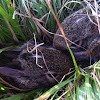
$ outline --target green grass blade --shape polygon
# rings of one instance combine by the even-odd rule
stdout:
[[[69,51],[71,55],[75,68],[78,75],[80,75],[80,72],[77,64],[74,56],[72,51],[69,46],[68,44],[67,46]]]
[[[0,49],[0,53],[8,49],[10,49],[14,47],[15,46],[11,46],[7,47]]]
[[[56,15],[57,15],[57,11],[56,0],[52,0],[54,10]]]
[[[57,91],[64,86],[73,80],[73,77],[71,80],[71,76],[70,78],[63,82],[58,84],[59,85],[56,85],[49,90],[38,98],[40,100],[47,99],[48,98]]]

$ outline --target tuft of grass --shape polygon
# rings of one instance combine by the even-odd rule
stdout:
[[[7,95],[2,95],[4,98],[1,99],[0,97],[0,100],[23,100],[21,99],[28,100],[32,100],[33,98],[33,100],[39,96],[41,95],[42,89],[38,90],[35,90],[34,92],[34,90],[27,93],[22,93],[14,95],[13,93],[10,94],[10,91],[8,95],[6,94]],[[13,96],[7,97],[9,94],[11,95]],[[0,96],[1,96],[1,95],[0,94]]]
[[[49,97],[52,96],[50,100],[53,100],[54,97],[55,97],[55,94],[57,94],[58,91],[59,91],[60,88],[64,87],[67,84],[73,80],[75,80],[72,78],[72,76],[68,79],[67,80],[60,83],[58,85],[56,85],[49,90],[38,98],[36,100],[45,100],[45,99],[48,99]],[[54,94],[54,95],[53,94]],[[52,95],[53,95],[53,96]]]
[[[36,35],[38,39],[46,39],[47,37],[52,38],[51,34],[55,34],[53,33],[57,30],[55,30],[57,27],[56,22],[50,10],[45,1],[46,0],[1,0],[0,3],[0,42],[2,43],[15,42],[25,41],[31,39],[33,36],[34,33]],[[76,8],[79,6],[75,5],[74,7],[75,3],[71,3],[66,0],[52,0],[51,2],[57,17],[62,21],[70,12],[70,11],[74,11],[72,10]],[[65,8],[68,6],[69,10]],[[11,2],[12,1],[14,2]],[[66,3],[67,2],[69,3]]]
[[[91,66],[91,68],[87,67],[89,68],[87,68],[88,70],[86,73],[82,72],[81,71],[81,75],[80,77],[75,75],[74,73],[74,79],[73,76],[68,79],[65,81],[53,87],[45,93],[41,95],[41,96],[34,100],[44,100],[49,98],[49,100],[55,100],[56,97],[56,100],[66,99],[67,100],[100,100],[100,80],[99,82],[100,78],[100,61],[97,62],[97,63]],[[63,91],[64,92],[60,93],[59,97],[57,94],[61,89],[61,86],[62,88],[65,84],[66,86],[65,91],[63,87]],[[74,83],[69,83],[72,81]],[[66,84],[71,84],[70,86]],[[95,69],[96,67],[96,71]],[[91,69],[91,72],[90,70]]]
[[[19,42],[19,39],[22,38],[24,40],[26,40],[24,34],[23,34],[19,24],[19,21],[16,15],[15,19],[12,19],[13,14],[14,12],[14,8],[10,0],[1,0],[0,3],[0,39],[3,43],[8,42],[14,41]]]

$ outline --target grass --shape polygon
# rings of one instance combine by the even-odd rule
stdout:
[[[75,74],[73,79],[71,76],[70,78],[63,82],[55,86],[39,97],[37,100],[44,100],[49,98],[49,99],[50,100],[55,100],[55,98],[57,99],[56,100],[64,99],[65,98],[67,100],[67,99],[70,100],[99,100],[100,98],[100,91],[99,87],[100,87],[99,83],[100,75],[99,77],[100,71],[99,69],[100,65],[100,61],[95,64],[90,67],[92,68],[87,68],[88,70],[86,73],[83,73],[83,70],[80,75],[80,76],[77,77]],[[58,90],[60,90],[60,89],[62,85],[64,86],[66,84],[66,86],[65,91],[58,97],[56,98],[56,97]],[[73,85],[69,87],[69,85],[67,85],[67,84],[71,82],[72,80],[73,84]],[[54,94],[56,91],[56,95]],[[91,69],[93,70],[90,71],[90,69]],[[51,99],[49,97],[51,96]],[[66,83],[64,84],[64,82]],[[80,87],[79,85],[80,83]],[[53,96],[53,99],[52,98]]]
[[[0,42],[3,43],[18,43],[31,39],[33,36],[33,34],[37,34],[36,35],[39,40],[43,40],[43,38],[48,39],[48,38],[52,39],[52,35],[50,34],[54,34],[56,27],[57,24],[54,17],[47,4],[45,1],[46,0],[15,0],[15,3],[13,0],[13,5],[10,0],[1,0],[0,3]],[[0,100],[18,100],[25,99],[30,100],[34,99],[39,100],[43,100],[47,99],[52,100],[59,100],[63,99],[68,100],[100,100],[100,61],[99,61],[95,64],[82,70],[78,67],[72,52],[70,48],[69,49],[69,50],[73,59],[73,60],[76,70],[75,74],[74,74],[66,80],[56,85],[50,89],[45,92],[44,93],[44,89],[42,90],[34,90],[28,93],[24,93],[16,94],[12,93],[12,91],[1,85],[0,86]],[[75,3],[71,3],[67,0],[52,0],[52,6],[56,15],[58,19],[62,21],[66,15],[70,15],[69,14],[71,10],[72,12],[80,6],[78,5],[75,6]],[[11,47],[7,47],[2,49],[0,49],[0,53],[1,52],[7,49],[12,48],[12,45]],[[77,1],[85,7],[83,3],[79,0]],[[66,10],[69,13],[65,15]],[[97,19],[98,25],[99,27],[99,22]]]
[[[1,0],[0,3],[0,37],[0,41],[4,43],[6,43],[11,42],[9,43],[16,42],[20,42],[28,40],[32,38],[34,33],[36,35],[38,39],[44,39],[42,38],[46,37],[45,40],[48,37],[52,39],[52,35],[50,34],[54,34],[56,27],[56,22],[52,14],[52,13],[49,8],[45,1],[46,0],[13,0],[13,3],[11,3],[11,0]],[[74,3],[66,3],[67,1],[56,0],[52,0],[52,4],[57,17],[62,21],[66,15],[68,15],[70,11],[74,11],[72,10],[78,8],[77,4],[74,8]],[[65,6],[68,6],[70,10],[69,9],[67,14],[65,14],[65,13],[67,9],[65,9]],[[65,5],[62,4],[64,3]]]
[[[20,29],[19,21],[16,15],[15,19],[12,19],[13,14],[14,10],[14,9],[10,0],[9,1],[7,0],[1,0],[0,3],[0,38],[1,42],[6,43],[6,42],[10,42],[14,41],[19,42],[19,38],[22,38],[23,40],[27,40],[26,39],[23,33],[22,32],[21,27]],[[18,34],[19,33],[21,34]]]

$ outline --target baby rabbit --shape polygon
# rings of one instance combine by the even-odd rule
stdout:
[[[90,19],[92,19],[92,21],[96,23],[96,18],[92,16],[88,15],[90,14],[87,15],[87,12],[85,8],[83,8],[70,15],[66,18],[64,20],[61,24],[61,27],[62,25],[64,31],[70,47],[72,49],[73,53],[74,54],[77,61],[86,60],[86,59],[89,60],[90,58],[91,56],[91,58],[94,62],[100,59],[100,55],[99,57],[100,51],[100,37],[98,29],[98,26],[91,22]],[[53,43],[54,47],[61,50],[68,50],[68,49],[63,38],[64,37],[58,36],[62,34],[61,33],[59,29],[58,29],[55,36],[54,35]],[[89,10],[91,9],[89,8],[88,8]]]
[[[58,83],[62,79],[63,75],[64,75],[69,72],[72,67],[73,69],[73,64],[70,58],[60,51],[53,48],[54,47],[43,46],[39,46],[35,47],[34,44],[30,43],[28,46],[28,48],[26,44],[25,44],[15,49],[10,50],[6,51],[3,53],[0,55],[6,55],[7,57],[7,52],[11,54],[11,50],[14,55],[15,53],[14,58],[10,56],[10,58],[13,60],[10,60],[11,65],[9,64],[9,66],[7,65],[8,63],[0,65],[0,74],[3,78],[4,79],[8,81],[13,85],[17,84],[17,87],[24,89],[35,89],[39,88],[48,87],[52,86]],[[17,68],[18,65],[18,70]]]

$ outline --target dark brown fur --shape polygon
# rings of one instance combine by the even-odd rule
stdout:
[[[85,59],[89,60],[91,55],[92,59],[99,58],[100,58],[99,56],[100,52],[100,37],[98,29],[98,27],[90,21],[86,12],[85,8],[83,8],[72,14],[66,18],[64,20],[61,24],[61,26],[62,26],[65,33],[67,39],[69,43],[70,47],[72,50],[75,56],[77,61],[79,60],[83,60]],[[54,37],[53,44],[55,48],[62,50],[66,50],[68,49],[63,38],[63,37],[57,36],[62,34],[61,33],[59,29],[58,29],[55,36]],[[93,20],[96,24],[96,20],[93,16],[88,16]]]
[[[37,49],[38,54],[37,59],[38,57],[38,62],[36,65],[36,51],[34,51],[31,53],[30,54],[27,50],[26,44],[23,46],[19,47],[19,48],[7,51],[8,52],[14,51],[18,51],[19,53],[19,56],[18,54],[14,56],[14,60],[17,63],[13,62],[13,58],[9,63],[10,63],[9,66],[7,66],[8,62],[4,64],[4,65],[0,67],[0,73],[3,77],[3,78],[5,77],[14,85],[15,82],[17,84],[19,88],[24,88],[32,89],[45,87],[49,87],[54,85],[62,79],[63,75],[64,75],[69,72],[70,69],[73,68],[73,64],[69,57],[60,51],[53,48],[53,47],[51,48],[43,46],[39,46]],[[31,44],[30,42],[29,48],[33,49],[34,48],[34,44]],[[20,66],[20,70],[19,67],[17,68],[17,66],[19,66]],[[14,83],[11,82],[12,79]],[[11,67],[10,69],[10,65],[11,63]],[[4,55],[5,53],[1,54]],[[22,52],[19,52],[20,50]],[[16,68],[14,68],[15,66]],[[39,65],[41,66],[38,66]]]

